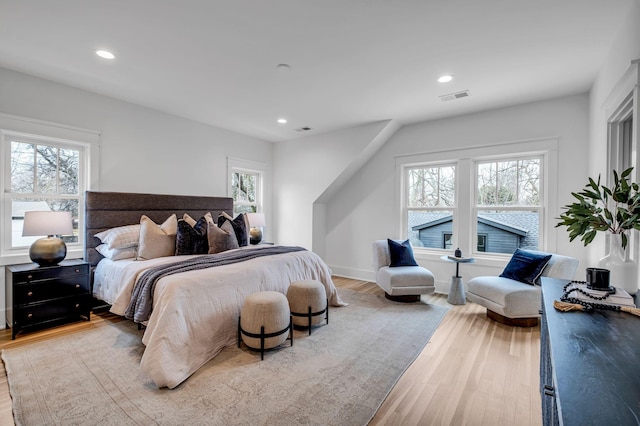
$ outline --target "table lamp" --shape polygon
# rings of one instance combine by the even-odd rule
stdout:
[[[67,249],[64,241],[55,235],[73,235],[73,230],[71,213],[67,211],[27,211],[25,212],[22,236],[46,236],[35,241],[30,247],[29,254],[32,261],[37,263],[41,266],[51,266],[56,265],[66,257]]]
[[[262,227],[266,226],[265,219],[265,215],[262,213],[249,213],[247,214],[250,227],[250,244],[259,244],[262,239]]]

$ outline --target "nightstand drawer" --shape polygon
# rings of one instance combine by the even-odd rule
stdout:
[[[21,284],[53,279],[85,275],[89,274],[89,264],[82,264],[80,265],[60,266],[39,268],[34,270],[15,272],[14,271],[13,278],[15,284]]]
[[[78,276],[67,277],[52,281],[43,281],[30,284],[19,284],[14,287],[14,302],[16,306],[27,304],[36,303],[42,301],[70,296],[80,295],[89,293],[87,274]]]
[[[14,310],[14,325],[22,328],[48,321],[71,317],[88,316],[90,309],[90,299],[87,294],[86,296],[73,297],[51,301],[46,303],[30,305],[25,307],[21,307]]]

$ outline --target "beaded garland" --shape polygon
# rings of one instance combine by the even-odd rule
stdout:
[[[606,292],[603,296],[594,296],[578,287],[568,288],[573,284],[586,284],[586,281],[571,281],[563,287],[563,293],[560,299],[563,302],[578,304],[584,307],[584,311],[591,312],[595,309],[618,311],[621,311],[621,306],[604,304],[595,302],[588,302],[578,298],[568,296],[573,292],[578,292],[595,301],[599,301],[607,299],[610,295],[615,293],[615,288]]]

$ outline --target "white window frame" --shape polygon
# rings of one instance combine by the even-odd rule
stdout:
[[[58,146],[70,147],[80,150],[80,174],[79,179],[78,242],[68,244],[67,258],[82,258],[84,245],[84,201],[85,191],[91,189],[97,189],[99,185],[99,147],[100,133],[93,130],[70,126],[24,117],[0,113],[0,162],[3,171],[0,175],[0,187],[3,191],[0,195],[0,231],[2,235],[0,239],[0,265],[4,265],[29,262],[28,247],[18,248],[11,248],[11,201],[12,195],[10,191],[10,159],[11,151],[9,138],[27,139],[31,141]],[[40,194],[29,194],[39,198]]]
[[[632,61],[626,72],[610,93],[603,106],[607,119],[607,146],[606,183],[610,187],[613,183],[612,171],[616,170],[619,174],[628,167],[633,167],[634,171],[630,177],[634,182],[640,181],[640,154],[638,144],[640,128],[640,58]],[[626,258],[640,263],[640,232],[633,232],[625,253]],[[625,139],[624,124],[628,119],[632,119],[631,137]],[[609,238],[605,243],[607,252],[609,252]]]
[[[492,156],[473,159],[473,166],[474,181],[473,190],[472,229],[473,240],[472,245],[474,256],[479,253],[500,254],[495,252],[481,252],[477,250],[478,240],[477,236],[478,232],[477,228],[478,222],[477,218],[480,212],[489,210],[512,211],[520,211],[529,210],[534,211],[538,214],[539,222],[539,231],[545,230],[544,206],[545,196],[547,185],[545,178],[545,161],[546,163],[545,153],[523,153],[522,155],[514,154],[506,154],[498,156]],[[478,198],[477,189],[478,185],[477,178],[477,167],[479,163],[523,160],[533,158],[541,158],[540,171],[540,205],[536,206],[523,206],[519,205],[497,206],[478,206],[477,202]],[[538,241],[538,249],[544,246],[544,242],[541,236]]]
[[[510,256],[510,254],[483,252],[477,252],[477,216],[475,195],[476,177],[475,161],[542,156],[541,179],[543,183],[541,190],[539,249],[554,252],[556,244],[553,230],[549,228],[558,209],[556,186],[548,183],[557,181],[558,171],[558,138],[545,138],[532,140],[511,142],[480,146],[472,146],[451,150],[444,150],[396,157],[396,176],[399,198],[399,235],[406,239],[408,230],[406,200],[406,168],[422,165],[429,166],[446,163],[456,163],[456,198],[453,225],[453,246],[460,247],[463,253],[471,253],[474,257],[502,259]],[[418,254],[442,255],[447,250],[430,248],[413,247]]]
[[[268,169],[266,164],[257,162],[228,157],[227,164],[228,171],[227,176],[228,180],[227,189],[227,197],[233,197],[232,178],[232,173],[245,173],[257,175],[256,190],[256,203],[239,203],[242,205],[256,205],[256,212],[265,213],[264,199],[266,177]],[[234,209],[236,204],[234,201]]]
[[[452,239],[452,244],[455,244],[455,231],[457,212],[458,194],[457,196],[458,180],[458,163],[455,161],[446,161],[442,162],[437,162],[410,164],[403,165],[402,189],[403,191],[403,219],[405,223],[403,238],[408,238],[408,231],[407,210],[417,211],[436,212],[451,212],[453,219],[452,224],[454,237]],[[454,179],[455,185],[455,197],[453,206],[414,207],[410,207],[407,200],[408,190],[405,180],[410,169],[423,168],[435,168],[438,167],[454,167],[455,169]],[[434,247],[430,249],[436,250]]]

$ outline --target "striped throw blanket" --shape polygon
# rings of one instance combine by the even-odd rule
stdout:
[[[252,248],[200,256],[190,259],[151,268],[142,273],[134,286],[130,302],[125,312],[125,317],[139,323],[148,321],[153,307],[153,296],[156,282],[164,277],[178,273],[232,264],[264,256],[276,255],[306,250],[304,248],[295,246],[274,246],[265,248]]]

